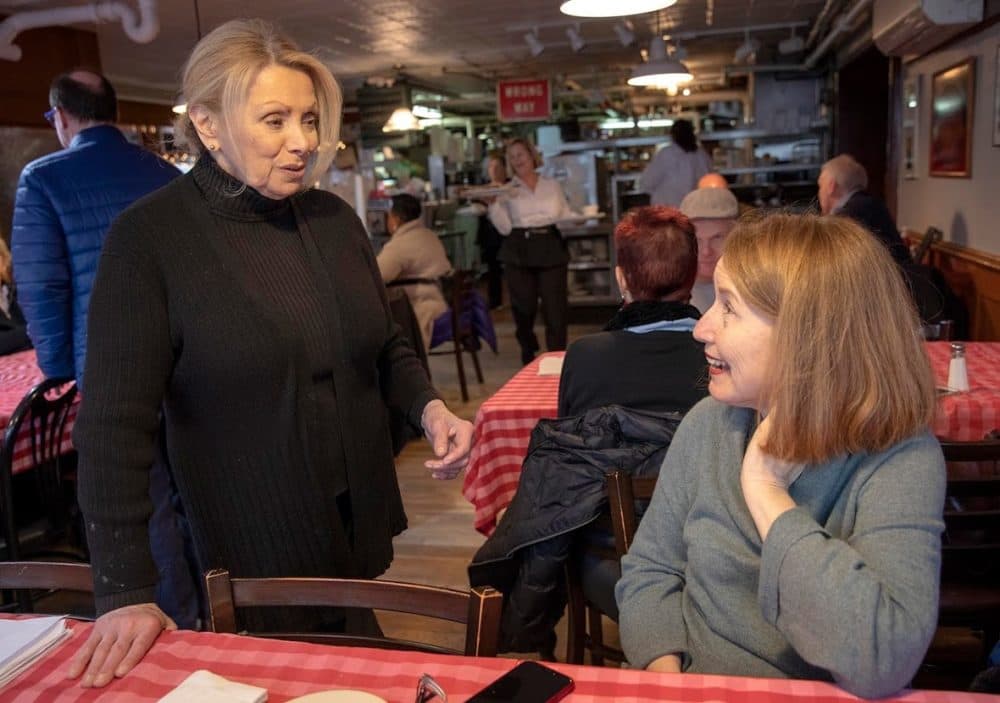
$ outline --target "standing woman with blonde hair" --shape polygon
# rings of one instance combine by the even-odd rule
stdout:
[[[831,680],[856,695],[879,698],[907,686],[922,660],[936,627],[945,472],[940,446],[928,429],[935,411],[934,383],[915,313],[902,278],[885,248],[860,226],[845,218],[775,215],[757,222],[741,223],[731,232],[715,272],[716,301],[695,327],[694,337],[705,344],[710,395],[685,417],[668,451],[652,502],[641,523],[616,590],[624,650],[633,665],[654,670]]]
[[[335,155],[341,111],[341,91],[326,67],[261,20],[235,20],[219,26],[196,45],[183,72],[183,92],[189,108],[177,127],[200,157],[190,172],[124,212],[112,226],[104,248],[90,305],[86,393],[73,436],[80,456],[79,491],[93,563],[98,621],[69,669],[86,686],[102,686],[132,669],[171,621],[153,603],[157,575],[148,549],[149,471],[154,462],[169,465],[190,524],[200,569],[226,568],[235,576],[343,576],[371,578],[383,573],[392,559],[392,538],[407,526],[393,464],[387,409],[390,405],[426,434],[437,457],[425,463],[437,479],[454,477],[467,460],[473,428],[447,410],[391,317],[384,288],[364,227],[350,207],[336,196],[310,187]],[[304,612],[292,608],[242,613],[242,627],[261,631],[319,629],[372,634],[378,629],[371,611]]]
[[[549,351],[566,349],[568,300],[567,273],[569,258],[568,249],[555,223],[572,215],[560,184],[556,181],[539,175],[536,170],[541,164],[540,158],[532,143],[518,137],[506,146],[507,165],[513,174],[511,194],[500,196],[489,206],[489,219],[504,238],[498,258],[503,265],[523,364],[528,364],[540,347],[533,328],[540,298],[546,330],[546,346]]]

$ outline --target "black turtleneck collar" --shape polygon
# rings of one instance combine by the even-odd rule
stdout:
[[[216,214],[232,219],[248,221],[268,220],[286,213],[290,207],[289,198],[277,200],[263,196],[253,188],[244,184],[223,170],[209,153],[204,152],[191,170],[192,177],[209,204],[211,210]]]
[[[605,331],[620,330],[658,322],[671,321],[690,318],[696,320],[700,318],[700,312],[689,304],[676,301],[649,301],[643,300],[630,303],[622,306],[605,326]]]

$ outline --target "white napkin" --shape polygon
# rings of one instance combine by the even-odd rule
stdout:
[[[230,681],[206,670],[198,670],[191,674],[178,686],[165,696],[160,699],[160,703],[189,703],[193,701],[200,703],[264,703],[269,696],[266,689],[242,683]]]
[[[7,620],[0,620],[0,688],[6,684],[33,663],[70,632],[62,616]]]
[[[541,360],[538,367],[538,376],[553,375],[560,375],[562,369],[564,358],[563,356],[557,356],[555,357],[546,357]]]

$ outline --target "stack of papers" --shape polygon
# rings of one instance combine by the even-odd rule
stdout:
[[[70,633],[62,616],[8,620],[0,620],[0,689]]]

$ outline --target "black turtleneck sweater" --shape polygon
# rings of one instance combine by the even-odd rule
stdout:
[[[707,394],[707,367],[702,344],[694,339],[691,331],[656,331],[634,332],[629,329],[647,329],[651,325],[682,320],[696,321],[701,315],[695,307],[679,302],[638,301],[622,307],[600,333],[584,336],[570,345],[565,356],[559,390],[559,417],[581,415],[588,410],[612,404],[654,412],[686,412]]]
[[[235,576],[345,575],[374,576],[384,571],[392,557],[391,538],[405,527],[388,430],[386,405],[397,408],[417,427],[424,405],[436,396],[418,360],[392,321],[364,227],[347,204],[329,193],[312,190],[278,202],[244,189],[205,155],[187,175],[134,204],[115,221],[106,241],[90,303],[86,393],[73,436],[80,455],[80,502],[87,520],[99,613],[127,604],[153,601],[156,576],[148,545],[148,470],[153,461],[168,461],[187,512],[202,568],[225,567]],[[347,520],[339,511],[337,494],[352,513]]]

